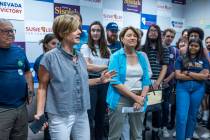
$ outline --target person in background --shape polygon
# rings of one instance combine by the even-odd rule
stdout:
[[[207,86],[206,92],[208,94],[205,94],[202,102],[203,115],[200,123],[201,123],[202,126],[206,127],[208,123],[209,114],[208,103],[209,105],[208,101],[208,98],[209,94],[208,93],[208,89],[207,91],[209,85],[207,85],[208,83],[208,82],[207,80],[206,88]],[[205,42],[206,47],[208,51],[209,57],[210,55],[210,50],[209,52],[210,48],[210,37],[206,37]]]
[[[181,34],[182,35],[181,38],[184,38],[188,39],[188,29],[184,29]]]
[[[43,38],[40,42],[40,44],[42,44],[43,51],[44,53],[42,54],[35,60],[34,67],[33,67],[36,74],[38,76],[38,72],[40,64],[41,59],[43,58],[44,54],[52,49],[54,49],[57,45],[58,41],[55,36],[56,35],[49,33],[51,34],[46,34],[44,38],[44,40]],[[50,137],[49,130],[47,127],[44,131],[44,140],[50,140]],[[39,76],[38,78],[37,76],[38,80],[39,80]],[[46,116],[47,118],[47,113]]]
[[[29,105],[32,101],[32,98],[34,94],[33,79],[32,74],[30,71],[30,65],[26,56],[25,52],[20,48],[11,44],[15,41],[15,33],[16,31],[10,21],[6,19],[0,18],[0,140],[27,140],[28,132],[28,117],[26,105],[28,103]]]
[[[168,48],[163,46],[162,43],[161,35],[161,31],[159,26],[154,24],[150,26],[148,30],[145,43],[142,49],[146,54],[147,54],[152,71],[152,75],[151,80],[153,81],[153,85],[154,90],[160,89],[162,83],[164,79],[165,75],[167,71],[167,66],[169,63],[169,52]],[[159,109],[152,112],[152,135],[151,140],[160,140],[159,133],[159,131],[161,127],[161,109]],[[146,122],[147,114],[146,112],[145,117],[145,122]],[[145,124],[146,127],[146,123]]]
[[[189,44],[187,52],[185,56],[180,56],[177,60],[175,66],[176,71],[175,72],[176,77],[177,81],[176,88],[176,140],[190,140],[193,136],[196,124],[196,116],[203,97],[205,92],[205,80],[207,79],[209,72],[209,64],[203,52],[203,47],[202,42],[199,38],[196,38],[189,40]]]
[[[204,32],[201,28],[197,27],[191,27],[188,31],[188,40],[194,39],[195,38],[199,38],[202,42],[204,38]],[[210,63],[210,58],[208,54],[208,51],[205,45],[203,48],[203,49],[205,56]]]
[[[81,52],[86,61],[87,67],[89,74],[89,78],[96,78],[100,77],[102,71],[106,70],[108,66],[109,60],[111,53],[108,47],[107,48],[107,43],[105,37],[105,33],[104,29],[102,25],[99,21],[94,21],[96,22],[91,23],[88,33],[88,44],[84,44],[81,48]],[[99,85],[90,86],[90,96],[91,108],[88,112],[89,121],[90,121],[91,136],[93,140],[99,140],[103,139],[104,133],[104,122],[107,105],[106,107],[106,99],[108,84],[101,84]]]
[[[116,71],[117,75],[113,77],[110,83],[109,88],[107,94],[107,98],[106,100],[108,104],[109,110],[109,121],[110,123],[108,140],[119,140],[121,136],[122,131],[126,116],[128,115],[129,122],[130,128],[130,140],[141,140],[142,138],[143,121],[144,113],[142,112],[126,114],[127,113],[122,113],[122,107],[133,107],[138,110],[140,107],[144,106],[146,95],[149,89],[150,82],[149,75],[149,65],[147,56],[142,52],[136,50],[139,46],[139,40],[140,40],[138,31],[134,27],[130,26],[123,29],[120,34],[120,40],[122,44],[123,48],[114,53],[111,57],[108,70],[112,71],[112,70]]]
[[[81,32],[80,38],[80,42],[79,43],[74,45],[74,48],[77,50],[75,51],[80,51],[82,45],[87,43],[88,41],[88,36],[87,32],[83,31],[82,28],[82,23],[83,23],[81,14],[77,12],[73,12],[70,14],[74,16],[78,19],[76,20],[79,20],[80,24],[79,28]]]
[[[209,104],[210,100],[210,76],[209,74],[208,79],[206,82],[206,87],[205,91],[208,99],[207,100],[209,101],[206,101],[208,106],[208,110],[207,111],[208,115],[207,119],[208,117],[208,121],[207,128],[209,131],[202,134],[201,137],[202,138],[206,139],[210,138],[210,114],[209,116],[210,108],[210,102]],[[207,36],[205,40],[205,43],[207,48],[209,52],[209,57],[210,55],[210,36]]]
[[[172,43],[174,39],[176,34],[175,30],[171,28],[168,28],[163,31],[163,45],[168,48],[169,52],[169,63],[165,77],[163,81],[163,86],[162,84],[163,90],[163,97],[162,116],[162,127],[163,137],[168,138],[170,135],[167,129],[168,127],[170,130],[174,128],[175,122],[175,104],[171,105],[171,118],[169,123],[169,106],[171,103],[171,101],[170,100],[175,88],[175,62],[179,55],[179,50],[172,46]]]
[[[89,140],[90,138],[89,123],[88,119],[87,110],[90,109],[90,99],[89,88],[88,84],[93,85],[98,84],[105,83],[109,82],[110,78],[115,75],[115,72],[106,72],[102,73],[101,77],[93,79],[88,80],[87,66],[85,60],[80,53],[73,48],[75,44],[79,43],[81,31],[79,30],[80,23],[75,16],[71,15],[60,15],[55,18],[53,24],[53,32],[59,41],[57,47],[51,50],[45,54],[40,63],[39,72],[39,84],[37,92],[37,111],[35,117],[38,121],[40,117],[47,111],[50,135],[52,140],[69,140],[71,133],[74,140]]]
[[[176,44],[176,47],[179,51],[180,55],[185,55],[187,51],[188,45],[188,39],[182,37],[180,38],[179,38]]]
[[[119,32],[118,26],[115,22],[111,22],[107,24],[106,29],[107,42],[108,46],[111,51],[112,54],[121,48],[121,44],[119,40],[118,42],[118,30]]]
[[[40,42],[41,45],[42,43],[42,48],[44,53],[39,56],[35,61],[34,65],[33,69],[34,67],[35,72],[37,75],[38,77],[38,72],[41,59],[43,58],[44,54],[45,53],[56,47],[56,46],[58,42],[58,41],[55,36],[56,35],[49,33],[51,34],[46,34],[44,38],[44,40],[43,38]]]

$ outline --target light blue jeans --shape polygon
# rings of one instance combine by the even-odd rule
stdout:
[[[73,139],[76,140],[90,140],[90,133],[89,122],[87,112],[82,112],[84,113],[73,115],[65,116],[61,116],[49,113],[48,114],[49,119],[48,119],[50,135],[51,136],[51,140],[69,140],[70,138],[70,134],[71,134]]]
[[[188,81],[184,82],[179,82],[177,83],[176,92],[176,140],[184,140],[187,138],[192,138],[193,134],[196,124],[196,118],[200,104],[204,95],[204,82]]]

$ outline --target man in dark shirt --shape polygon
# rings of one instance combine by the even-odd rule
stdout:
[[[171,45],[175,37],[176,32],[175,31],[175,30],[171,28],[168,28],[163,31],[163,45],[169,49],[169,64],[167,70],[166,75],[163,81],[163,100],[162,113],[162,117],[163,137],[168,137],[170,136],[167,130],[167,128],[172,130],[175,124],[175,104],[172,104],[171,109],[170,116],[171,114],[170,124],[169,121],[169,104],[171,104],[172,103],[170,99],[171,99],[173,92],[175,88],[175,62],[179,55],[179,50]]]
[[[111,22],[107,24],[106,29],[107,40],[108,46],[111,51],[112,54],[121,48],[121,44],[120,41],[116,40],[118,39],[118,30],[119,32],[118,25],[116,23],[112,22]]]
[[[149,27],[146,37],[146,40],[144,45],[143,47],[143,51],[147,54],[152,71],[153,74],[151,78],[152,80],[152,85],[154,90],[155,90],[159,89],[167,71],[167,66],[169,63],[169,52],[168,48],[164,47],[163,47],[162,43],[160,27],[158,25],[154,25],[154,24]],[[152,112],[152,136],[151,140],[160,140],[158,133],[159,130],[161,126],[161,110],[156,110]],[[146,120],[146,116],[147,116],[146,114],[145,118]]]
[[[9,20],[3,19],[0,18],[0,137],[1,140],[27,140],[28,130],[26,102],[31,103],[33,94],[33,84],[32,75],[30,71],[29,63],[24,52],[21,48],[12,45],[15,38],[15,30],[13,26]]]

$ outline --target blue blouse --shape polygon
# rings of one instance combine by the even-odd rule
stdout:
[[[126,60],[126,56],[125,52],[123,48],[122,48],[116,52],[111,56],[109,65],[108,69],[109,71],[113,70],[117,72],[116,76],[113,77],[110,83],[108,90],[106,101],[108,104],[109,108],[114,109],[112,110],[116,109],[118,103],[119,103],[121,95],[121,93],[119,93],[117,89],[112,86],[114,84],[124,84],[124,83],[126,79],[126,69],[127,65]],[[151,83],[149,75],[149,67],[147,61],[142,53],[138,52],[136,52],[137,54],[138,60],[143,70],[142,83],[142,90],[144,86],[149,86]]]

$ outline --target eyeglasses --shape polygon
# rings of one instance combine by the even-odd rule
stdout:
[[[0,29],[0,32],[4,34],[9,35],[11,32],[11,34],[15,34],[16,32],[16,30],[15,29],[11,29],[7,30]]]

